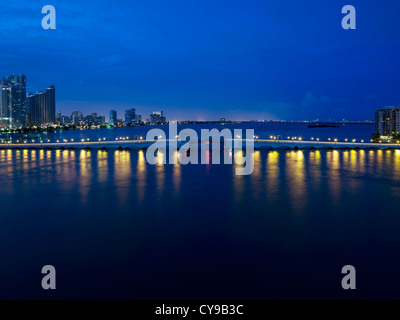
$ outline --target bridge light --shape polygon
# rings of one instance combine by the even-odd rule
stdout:
[[[57,140],[57,143],[59,143],[59,140]]]
[[[140,139],[141,140],[144,138],[141,136]]]

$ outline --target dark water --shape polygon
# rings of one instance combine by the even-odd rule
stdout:
[[[296,137],[300,137],[304,140],[316,139],[318,138],[322,141],[328,141],[329,138],[341,141],[357,139],[358,141],[362,140],[369,141],[374,131],[374,124],[350,124],[342,125],[337,128],[308,128],[306,124],[278,123],[273,123],[255,122],[253,123],[242,123],[225,125],[217,124],[187,125],[178,125],[179,131],[185,128],[190,128],[199,133],[201,129],[211,129],[215,128],[221,130],[225,128],[234,129],[254,129],[256,135],[261,139],[268,139],[272,136],[278,139],[290,139]],[[138,139],[142,136],[144,139],[148,130],[156,128],[164,130],[168,137],[168,125],[161,125],[159,126],[151,126],[129,127],[110,129],[76,130],[52,132],[42,134],[44,140],[54,141],[59,140],[61,141],[65,139],[69,141],[73,138],[75,142],[82,139],[90,139],[90,141],[98,141],[98,139],[115,140],[115,138],[121,138]]]
[[[92,299],[97,298],[164,299],[217,298],[221,299],[252,298],[257,299],[302,298],[400,298],[400,195],[400,150],[255,151],[255,172],[249,176],[235,176],[233,165],[148,165],[143,151],[67,150],[0,150],[0,197],[2,212],[0,216],[0,241],[2,261],[0,265],[0,298],[63,298]],[[357,269],[357,290],[349,292],[341,289],[341,268],[349,263]],[[57,269],[57,290],[41,290],[41,268],[49,263]]]

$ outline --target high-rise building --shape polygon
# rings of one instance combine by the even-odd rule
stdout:
[[[113,110],[111,110],[110,113],[110,120],[109,124],[112,125],[117,125],[118,121],[117,120],[117,111]]]
[[[46,92],[39,92],[36,94],[32,94],[28,96],[28,103],[30,118],[30,124],[38,126],[55,124],[56,119],[55,112],[55,89],[53,85],[46,89]]]
[[[375,132],[383,136],[391,136],[400,134],[400,107],[385,107],[387,108],[378,109],[375,113]]]
[[[166,122],[166,119],[163,114],[163,111],[155,111],[157,112],[152,112],[150,115],[150,122],[153,124],[157,124]]]
[[[131,124],[135,122],[136,118],[136,112],[135,108],[131,108],[131,109],[125,111],[125,123],[127,124]]]
[[[21,74],[22,75],[14,75],[3,77],[2,88],[2,105],[0,111],[0,125],[6,127],[21,127],[26,125],[27,116],[26,115],[27,102],[26,97],[26,76]]]
[[[71,124],[79,126],[80,125],[81,125],[83,119],[83,115],[81,111],[76,110],[72,112],[71,117]]]

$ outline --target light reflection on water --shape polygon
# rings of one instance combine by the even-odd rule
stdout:
[[[210,170],[218,175],[222,165],[196,165],[196,170],[184,168],[195,167],[191,165],[184,166],[179,163],[173,165],[163,164],[166,156],[159,152],[157,156],[157,164],[153,167],[146,162],[144,150],[136,151],[119,150],[115,151],[97,150],[55,150],[23,150],[0,150],[0,160],[2,164],[0,171],[3,177],[2,192],[12,193],[13,185],[21,178],[25,189],[32,188],[35,183],[50,183],[57,181],[53,188],[68,191],[78,185],[79,195],[84,201],[95,184],[112,184],[116,195],[121,203],[125,203],[132,194],[131,190],[135,190],[134,197],[138,203],[143,203],[146,196],[161,197],[172,190],[176,194],[186,191],[181,189],[182,179],[194,179],[192,183],[197,184],[203,174],[207,175]],[[302,211],[313,196],[321,187],[326,189],[332,203],[338,204],[344,193],[357,194],[359,188],[363,187],[363,177],[377,175],[394,182],[400,180],[400,150],[318,150],[262,151],[256,150],[254,154],[254,173],[248,177],[235,175],[235,165],[232,165],[231,176],[234,192],[226,201],[247,201],[252,200],[272,203],[279,199],[286,199],[294,211]],[[152,187],[154,179],[156,188],[148,190],[148,185]]]
[[[208,278],[193,278],[193,274],[201,274],[205,270],[213,283],[228,273],[230,277],[237,279],[243,272],[254,277],[259,285],[259,292],[250,281],[237,287],[237,298],[244,292],[258,292],[261,299],[268,285],[279,291],[281,283],[268,283],[270,274],[288,278],[293,286],[304,277],[305,285],[319,271],[314,266],[321,261],[336,267],[354,261],[365,269],[379,256],[379,261],[398,269],[397,257],[400,252],[399,226],[400,152],[389,150],[257,150],[254,154],[254,173],[248,177],[235,175],[235,165],[187,165],[162,163],[167,155],[158,153],[158,164],[152,166],[146,162],[145,151],[67,150],[0,150],[0,200],[3,210],[0,216],[0,241],[7,250],[4,254],[6,260],[21,262],[18,270],[5,264],[0,267],[0,275],[23,274],[41,263],[58,262],[73,275],[70,280],[71,292],[76,293],[75,277],[82,269],[96,262],[93,281],[87,288],[99,288],[94,285],[96,279],[103,279],[103,272],[118,274],[120,265],[124,265],[136,277],[130,278],[128,272],[120,277],[124,281],[113,283],[119,277],[107,279],[116,292],[126,284],[126,292],[130,287],[136,292],[151,294],[164,288],[173,289],[161,279],[172,279],[177,274],[192,280],[193,288],[189,295],[194,298]],[[155,271],[165,273],[152,282]],[[289,267],[301,265],[299,273]],[[137,292],[136,285],[143,290]],[[6,296],[0,290],[0,297]]]

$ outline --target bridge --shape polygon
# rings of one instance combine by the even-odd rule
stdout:
[[[99,141],[90,141],[83,139],[80,141],[59,141],[55,142],[43,141],[38,142],[32,141],[23,141],[13,142],[9,141],[0,144],[0,149],[146,149],[156,141],[154,140],[151,141],[139,139],[134,140],[120,139],[113,141],[100,139]],[[357,142],[353,140],[349,142],[337,141],[321,141],[313,140],[309,141],[297,140],[286,140],[260,139],[256,138],[254,141],[254,148],[257,149],[400,149],[400,143],[366,143],[363,141]],[[176,142],[178,149],[187,142],[174,139],[166,139],[167,148],[170,142]],[[246,144],[247,139],[242,139],[243,146]],[[199,141],[192,141],[192,143],[206,143]]]

